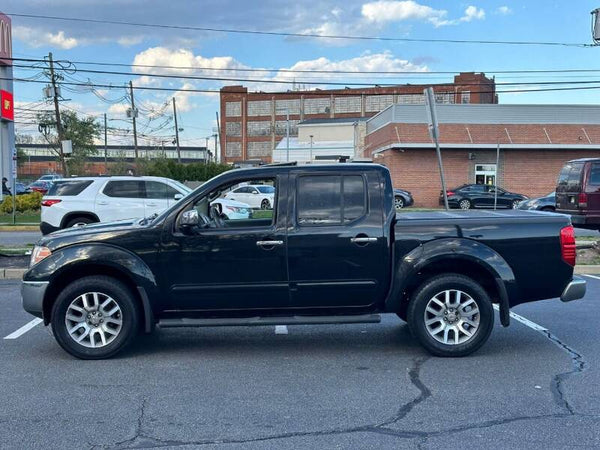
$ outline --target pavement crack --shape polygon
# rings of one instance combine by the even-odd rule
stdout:
[[[419,395],[412,400],[402,405],[396,414],[387,420],[376,425],[374,428],[382,428],[398,422],[408,415],[416,406],[425,401],[432,395],[430,389],[424,384],[420,378],[420,372],[424,363],[430,359],[430,357],[422,357],[413,359],[413,367],[409,369],[409,378],[411,382],[419,391]]]
[[[572,367],[569,371],[556,374],[552,380],[551,389],[555,402],[561,407],[567,410],[572,416],[576,413],[573,407],[568,400],[564,388],[564,383],[568,377],[581,373],[586,369],[587,363],[583,357],[583,355],[571,347],[549,331],[547,330],[540,330],[542,334],[543,334],[556,345],[568,354],[571,360]]]

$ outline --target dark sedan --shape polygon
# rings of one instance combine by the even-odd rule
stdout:
[[[413,205],[414,201],[412,194],[408,191],[402,189],[398,189],[394,188],[394,201],[395,209],[398,210]]]
[[[466,184],[447,191],[448,201],[449,208],[458,208],[466,210],[473,208],[484,209],[493,209],[496,201],[496,208],[506,208],[513,209],[517,208],[520,202],[529,198],[525,195],[509,192],[492,185],[474,184]],[[440,204],[443,205],[443,193],[440,193]]]
[[[555,211],[555,203],[556,201],[555,196],[555,192],[551,192],[545,196],[522,201],[519,205],[518,209],[529,210]]]

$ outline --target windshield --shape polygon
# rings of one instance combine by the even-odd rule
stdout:
[[[275,188],[272,186],[256,186],[256,188],[260,191],[258,192],[269,194],[275,193]]]

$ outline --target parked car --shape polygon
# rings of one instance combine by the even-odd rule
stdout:
[[[78,358],[97,359],[113,356],[133,340],[141,329],[149,333],[157,323],[162,327],[194,327],[232,325],[379,323],[381,313],[394,313],[407,322],[412,334],[432,355],[464,357],[485,344],[494,326],[493,302],[498,305],[501,324],[509,326],[509,309],[519,304],[557,297],[566,302],[584,297],[585,281],[572,275],[576,257],[574,231],[567,216],[520,211],[419,212],[396,215],[390,172],[379,164],[273,166],[228,171],[212,179],[153,219],[133,220],[66,229],[42,238],[33,249],[30,268],[23,276],[22,293],[24,309],[51,325],[53,333],[61,347]],[[279,194],[271,210],[248,219],[224,220],[209,204],[233,186],[259,179],[272,184]]]
[[[211,206],[215,206],[220,214],[226,219],[230,220],[245,219],[250,219],[252,211],[251,207],[247,204],[239,202],[225,198],[220,198],[211,202]]]
[[[33,191],[38,192],[42,194],[46,194],[52,186],[54,184],[50,181],[42,181],[38,180],[28,185],[27,188],[31,191]]]
[[[587,158],[569,161],[565,164],[559,175],[556,190],[556,212],[570,215],[573,223],[577,227],[600,230],[600,158]]]
[[[27,194],[32,192],[32,190],[28,188],[28,186],[21,182],[15,182],[15,187],[17,196],[18,195],[22,195]]]
[[[525,200],[519,203],[518,209],[529,210],[551,211],[555,211],[555,203],[556,201],[555,196],[555,192],[551,192],[545,196],[531,199]]]
[[[41,176],[40,176],[37,181],[45,181],[54,182],[54,181],[62,178],[62,176],[57,174],[46,174]]]
[[[41,207],[41,222],[40,227],[43,235],[61,229],[98,222],[106,222],[125,219],[146,217],[163,211],[191,192],[189,188],[174,180],[158,177],[144,177],[123,176],[119,177],[87,177],[63,179],[55,181],[52,187],[42,199]]]
[[[456,188],[447,191],[448,201],[449,208],[459,208],[465,210],[473,208],[486,209],[493,209],[496,197],[496,208],[517,208],[520,202],[529,198],[525,195],[512,193],[492,185],[476,184],[465,184]],[[444,205],[443,192],[440,192],[440,205]],[[497,195],[494,194],[497,190]]]
[[[414,204],[414,200],[412,196],[411,192],[402,189],[394,188],[394,205],[397,210],[410,206]]]
[[[234,188],[233,190],[225,195],[225,198],[232,200],[236,200],[249,205],[251,208],[270,209],[274,203],[275,189],[272,185],[253,185],[249,184]]]

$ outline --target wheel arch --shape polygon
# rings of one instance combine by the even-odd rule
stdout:
[[[443,239],[432,241],[418,247],[398,261],[395,275],[394,286],[385,304],[385,310],[389,312],[397,312],[401,314],[405,312],[413,292],[419,286],[426,280],[436,275],[444,273],[453,273],[467,276],[482,285],[494,303],[498,303],[500,308],[500,318],[503,326],[509,326],[509,315],[510,301],[517,293],[516,281],[512,270],[503,258],[492,249],[478,242],[461,238],[456,239]]]
[[[83,217],[88,218],[96,222],[100,222],[99,218],[96,214],[89,211],[71,211],[63,216],[60,225],[61,229],[65,228],[67,223],[73,219],[77,217]]]

